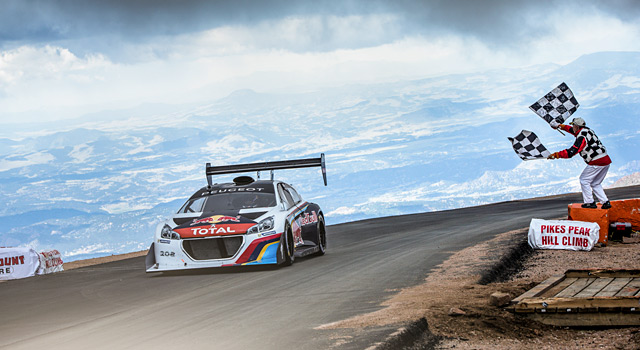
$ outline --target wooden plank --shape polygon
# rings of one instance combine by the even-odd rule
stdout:
[[[564,274],[557,274],[559,275],[554,275],[544,281],[528,291],[516,298],[511,301],[512,304],[518,302],[524,298],[528,298],[540,296],[550,289],[554,287],[564,280],[565,278]]]
[[[568,270],[564,273],[566,277],[575,277],[579,278],[584,277],[614,277],[612,278],[621,277],[629,277],[633,278],[640,277],[640,270],[636,269],[581,269],[579,270]]]
[[[578,298],[567,297],[565,298],[528,298],[524,299],[519,303],[514,305],[514,311],[519,312],[522,310],[530,309],[539,310],[546,309],[550,310],[555,309],[574,309],[579,308],[581,312],[591,310],[619,308],[633,312],[640,312],[640,296],[633,296],[629,297]]]
[[[580,327],[603,326],[635,326],[640,325],[640,313],[633,314],[631,313],[609,313],[577,314],[557,313],[553,314],[535,313],[521,314],[520,315],[549,325],[565,327]]]
[[[565,271],[565,277],[570,278],[587,278],[591,277],[592,272],[594,273],[602,270],[588,269],[581,269],[579,270],[569,270]]]
[[[573,297],[580,298],[592,297],[594,296],[614,280],[614,278],[602,277],[604,278],[598,278],[594,281],[587,287],[575,295]]]
[[[616,296],[633,296],[637,294],[640,290],[640,278],[633,278],[630,282],[617,293]]]
[[[610,297],[614,296],[626,285],[630,282],[632,278],[624,277],[620,278],[616,278],[606,287],[594,296],[599,297]]]
[[[539,296],[550,297],[554,297],[560,292],[575,282],[578,278],[565,278],[564,280],[557,285],[547,291],[547,292]]]
[[[579,278],[573,283],[555,296],[559,298],[573,297],[597,279],[593,278]]]

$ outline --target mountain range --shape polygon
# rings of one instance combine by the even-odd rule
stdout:
[[[324,187],[319,169],[279,170],[276,177],[294,185],[305,199],[321,205],[328,224],[384,216],[448,209],[562,193],[579,191],[578,177],[584,167],[583,159],[520,161],[507,139],[524,129],[534,131],[551,152],[570,147],[575,138],[561,135],[527,107],[560,83],[567,82],[581,104],[576,113],[599,135],[614,161],[604,185],[640,172],[640,52],[604,52],[584,56],[566,65],[547,65],[363,85],[354,85],[290,93],[265,93],[242,89],[220,100],[188,105],[143,105],[133,110],[107,111],[64,122],[35,124],[7,123],[0,125],[0,231],[0,246],[30,246],[37,250],[58,249],[66,261],[147,249],[151,242],[155,226],[174,211],[195,191],[206,184],[204,169],[207,162],[218,165],[315,157],[325,153],[329,185]],[[216,177],[215,182],[230,181],[234,175]]]

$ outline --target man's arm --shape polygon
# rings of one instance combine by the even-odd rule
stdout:
[[[567,125],[561,124],[560,123],[559,128],[573,135],[575,135],[574,131],[573,133],[573,127],[571,125]]]
[[[582,136],[578,136],[580,137],[577,137],[574,143],[570,148],[557,152],[558,156],[558,158],[570,158],[579,153],[586,147],[586,141],[584,137]]]

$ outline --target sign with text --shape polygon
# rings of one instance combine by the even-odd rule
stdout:
[[[590,251],[598,240],[600,227],[597,223],[589,222],[566,220],[554,220],[532,219],[530,225],[528,236],[528,241],[530,246],[535,249],[548,249],[583,250]]]
[[[37,273],[40,275],[45,274],[64,271],[63,267],[63,263],[60,252],[56,250],[49,251],[39,252],[40,265]]]
[[[0,248],[0,280],[4,280],[24,278],[34,276],[39,268],[40,263],[39,254],[34,250],[30,248],[25,248],[14,247],[10,248]]]

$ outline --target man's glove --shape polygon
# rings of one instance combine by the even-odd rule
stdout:
[[[553,121],[549,122],[550,126],[554,129],[559,129],[557,128],[564,129],[565,125],[557,122],[558,121],[552,120]]]
[[[558,159],[559,157],[559,156],[558,152],[555,152],[553,153],[546,158],[548,159]]]

